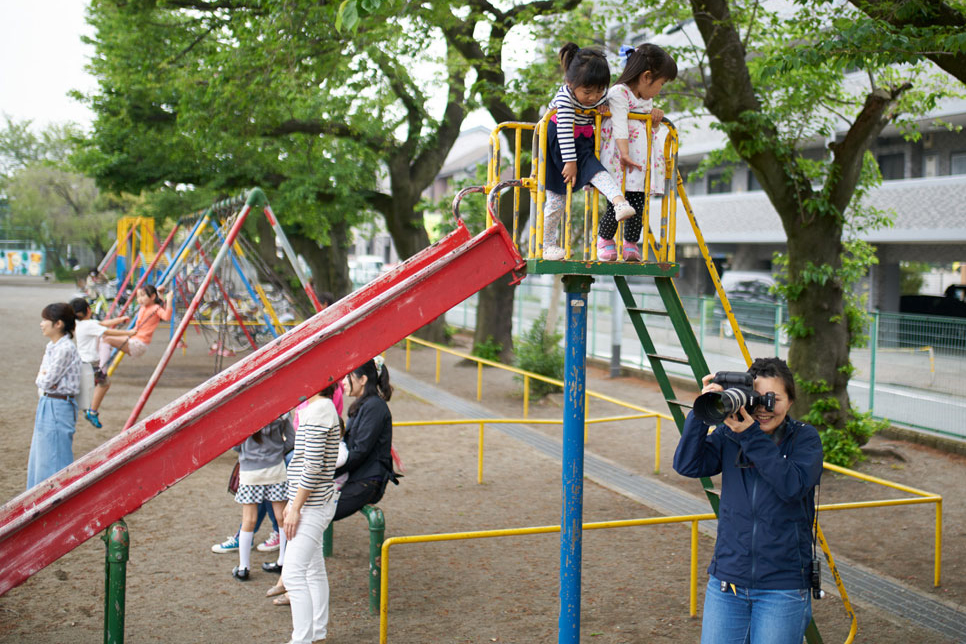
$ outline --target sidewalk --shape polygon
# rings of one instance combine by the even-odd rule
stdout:
[[[847,561],[833,551],[839,571],[853,602],[862,602],[958,641],[966,641],[966,609],[958,605],[937,600],[927,594]],[[709,506],[705,500],[654,477],[641,475],[616,463],[615,459],[595,453],[594,435],[598,430],[593,428],[585,456],[585,475],[592,480],[667,515],[695,514],[709,512]],[[400,367],[392,370],[392,379],[395,385],[435,405],[467,418],[494,418],[508,415],[494,413],[493,409],[470,399],[475,393],[475,368],[463,370],[474,375],[473,380],[450,376],[453,369],[459,369],[455,358],[447,355],[447,390],[427,383],[433,380],[433,366],[419,363],[433,363],[425,349],[422,356],[413,360],[413,372],[423,371],[417,375],[406,374]],[[503,424],[488,426],[518,440],[558,462],[561,458],[561,445],[559,439],[525,424]],[[588,375],[588,388],[628,399],[627,384]],[[666,409],[663,398],[651,387],[633,388],[634,403],[662,411]],[[664,445],[676,445],[676,429],[670,421],[662,425],[662,440]],[[404,365],[404,353],[395,349],[390,355],[389,365]],[[487,381],[483,401],[489,401],[493,395],[485,393],[501,387]],[[701,524],[702,532],[713,535],[715,528],[712,521]],[[663,470],[670,470],[670,459],[662,446]],[[550,417],[554,414],[531,409],[531,417]],[[832,580],[827,567],[823,579]]]

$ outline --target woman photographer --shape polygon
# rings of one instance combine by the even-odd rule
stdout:
[[[750,412],[741,406],[709,435],[709,424],[690,412],[674,457],[673,469],[683,476],[698,478],[722,474],[717,538],[710,566],[703,613],[702,644],[746,643],[800,644],[811,617],[812,528],[815,514],[814,489],[819,483],[823,465],[821,440],[815,428],[787,416],[795,395],[794,376],[785,362],[778,358],[758,358],[748,370],[758,395],[774,394],[774,405],[758,404]],[[702,394],[724,391],[708,374],[703,380]]]

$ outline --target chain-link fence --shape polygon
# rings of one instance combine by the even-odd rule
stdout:
[[[870,316],[868,346],[851,350],[851,358],[856,370],[849,387],[851,401],[860,411],[873,410],[873,415],[905,426],[966,438],[966,349],[966,320],[890,313],[877,313]],[[612,283],[602,281],[594,284],[588,299],[588,355],[609,362],[617,354],[622,366],[649,370],[648,361]],[[716,297],[681,297],[711,371],[746,369],[727,319]],[[787,306],[767,302],[735,301],[731,305],[752,356],[776,355],[787,359],[788,338],[781,325],[787,321]],[[518,336],[552,305],[554,280],[547,276],[530,276],[517,289],[513,313],[513,336]],[[660,354],[684,356],[668,317],[645,316],[648,329]],[[475,328],[477,295],[447,312],[447,323],[467,329]],[[663,310],[663,304],[652,283],[630,283],[642,308]],[[559,326],[563,324],[565,300],[561,294],[557,301]],[[688,366],[668,365],[669,370],[691,378]]]

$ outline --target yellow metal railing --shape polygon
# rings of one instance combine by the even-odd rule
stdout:
[[[530,213],[524,216],[521,212],[520,186],[513,189],[513,214],[512,237],[519,244],[520,221],[523,216],[529,222],[527,247],[519,250],[528,259],[541,259],[544,227],[544,205],[546,200],[547,144],[547,130],[551,117],[557,112],[551,109],[538,123],[508,122],[499,124],[491,133],[486,192],[490,192],[503,177],[501,135],[512,137],[513,159],[512,178],[517,179],[530,191],[531,201]],[[672,179],[677,175],[678,132],[673,123],[665,119],[662,123],[668,130],[664,145],[665,175],[662,179],[665,185],[661,204],[660,237],[656,239],[650,228],[650,198],[645,200],[642,223],[645,236],[643,261],[675,262],[676,202]],[[572,191],[568,186],[562,236],[566,260],[597,261],[596,234],[599,221],[600,204],[598,191],[590,185],[584,201],[583,219],[580,228],[581,249],[578,258],[572,233],[577,227],[572,210]],[[649,193],[652,182],[651,160],[653,156],[653,129],[650,114],[629,114],[628,118],[645,122],[647,141],[647,160],[645,164],[645,192]],[[531,138],[531,168],[528,176],[523,176],[523,144],[524,134]],[[595,110],[579,112],[595,116],[594,137],[595,155],[600,156],[600,129],[602,118]],[[618,259],[622,259],[622,248],[618,243]]]
[[[563,381],[448,348],[441,345],[410,336],[405,339],[405,369],[409,372],[411,363],[411,347],[413,343],[433,349],[435,353],[435,382],[439,384],[441,373],[441,355],[444,353],[477,363],[477,400],[482,400],[482,367],[485,365],[521,376],[523,380],[523,420],[509,420],[504,422],[517,422],[547,424],[563,424],[557,420],[537,421],[529,418],[530,380],[537,380],[560,387],[564,386]],[[654,473],[660,473],[661,419],[673,421],[672,416],[617,399],[588,389],[585,393],[588,408],[591,397],[638,413],[633,416],[618,417],[623,420],[634,418],[655,418],[655,462]],[[607,420],[585,420],[585,442],[588,437],[587,424],[607,422]],[[479,422],[496,423],[496,419],[480,419],[469,422]]]

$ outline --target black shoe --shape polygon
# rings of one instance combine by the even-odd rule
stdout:
[[[249,568],[234,567],[232,571],[232,576],[240,581],[249,581]]]
[[[262,569],[267,572],[272,573],[281,574],[283,566],[278,564],[277,562],[266,562],[262,564]]]

